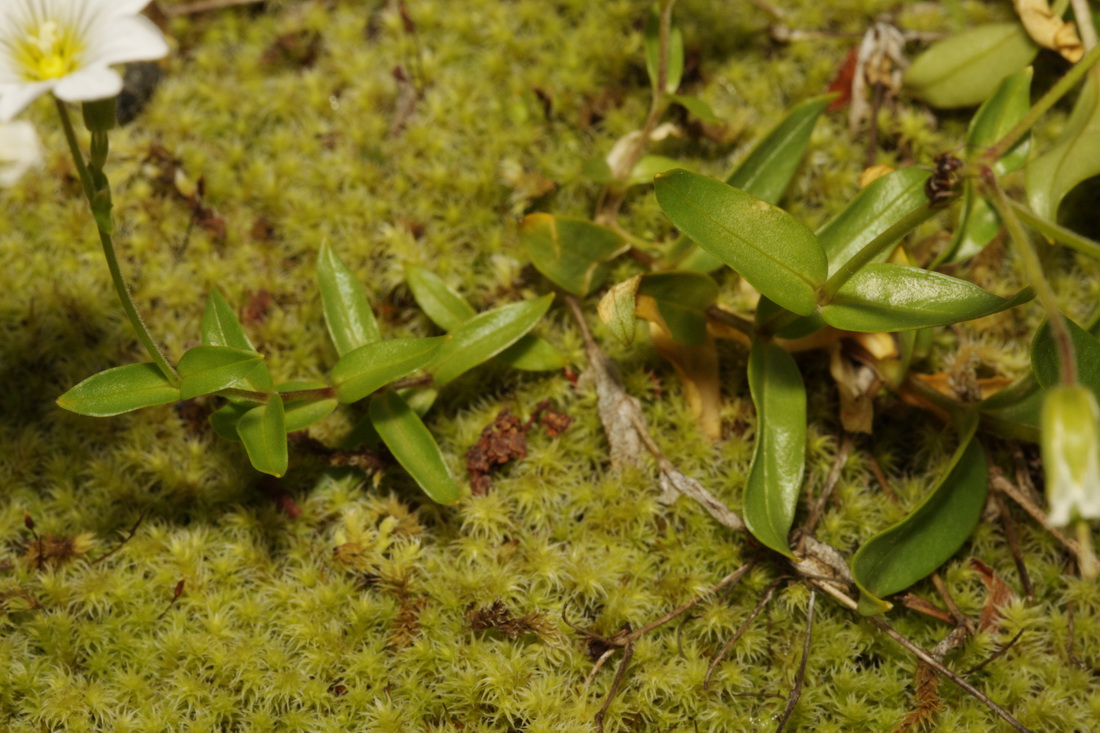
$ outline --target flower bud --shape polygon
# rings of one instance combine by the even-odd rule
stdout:
[[[1043,402],[1041,425],[1041,445],[1046,481],[1046,489],[1050,510],[1049,520],[1056,525],[1065,525],[1077,519],[1100,519],[1100,408],[1090,388],[1079,385],[1057,385],[1049,391]]]
[[[106,132],[114,128],[117,122],[116,96],[82,103],[83,116],[85,127],[91,132]]]

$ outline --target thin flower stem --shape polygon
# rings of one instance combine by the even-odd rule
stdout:
[[[1041,303],[1046,311],[1053,338],[1058,347],[1062,373],[1062,381],[1067,385],[1076,384],[1076,366],[1071,337],[1057,303],[1053,290],[1044,275],[1041,263],[1033,245],[1023,228],[1010,201],[990,168],[984,168],[981,178],[985,190],[1001,217],[1020,254],[1028,277]]]
[[[97,222],[96,226],[99,233],[103,251],[116,291],[126,314],[140,341],[166,378],[174,385],[180,384],[180,378],[163,353],[156,344],[137,310],[127,285],[123,279],[112,237]],[[79,147],[71,119],[66,108],[61,100],[55,100],[66,139],[86,197],[91,208],[95,192],[91,176]]]
[[[1013,128],[987,150],[978,160],[978,166],[991,166],[1018,142],[1038,121],[1049,110],[1078,83],[1081,79],[1100,59],[1100,45],[1089,50],[1086,55],[1053,85],[1049,90],[1025,115]]]
[[[1094,552],[1091,531],[1088,521],[1081,519],[1077,519],[1075,526],[1078,544],[1082,550],[1078,558],[1078,565],[1082,577],[1087,580],[1095,580],[1100,574],[1100,565]]]

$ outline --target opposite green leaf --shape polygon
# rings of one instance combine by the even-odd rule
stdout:
[[[656,180],[656,192],[659,205],[678,228],[701,247],[735,270],[762,293],[783,307],[800,315],[809,315],[816,308],[816,291],[825,281],[827,270],[825,254],[813,233],[784,210],[743,191],[706,177],[680,170],[660,175]]]
[[[1026,168],[1025,181],[1030,207],[1038,216],[1056,222],[1058,210],[1064,197],[1081,182],[1100,173],[1100,67],[1094,67],[1088,72],[1072,112],[1055,146],[1030,162]]]
[[[513,368],[525,371],[553,371],[563,368],[566,363],[566,357],[557,347],[544,339],[531,334],[523,336],[516,342],[499,353],[495,359],[507,364]]]
[[[611,230],[582,219],[555,216],[541,212],[528,215],[520,225],[520,237],[532,264],[546,277],[560,287],[578,297],[583,297],[601,285],[607,274],[610,260],[627,250],[620,237]]]
[[[241,386],[261,364],[262,356],[255,351],[223,346],[199,346],[188,350],[181,358],[177,367],[181,378],[180,389],[180,399],[190,399],[200,395],[213,393],[225,388]]]
[[[788,352],[771,342],[754,341],[750,354],[748,376],[751,394],[757,413],[756,443],[749,475],[744,494],[744,520],[754,537],[768,547],[789,557],[793,557],[788,545],[788,537],[799,498],[804,471],[806,432],[806,394],[803,379],[793,358]]]
[[[1029,287],[1012,298],[1002,298],[966,281],[922,269],[894,264],[874,263],[866,266],[843,285],[831,303],[822,306],[820,312],[826,323],[840,329],[861,332],[893,332],[961,322],[993,314],[1030,300],[1033,296]]]
[[[241,439],[237,431],[237,426],[241,418],[248,412],[256,406],[229,402],[210,415],[209,421],[211,426],[220,437],[240,443]]]
[[[377,342],[381,338],[373,312],[367,300],[364,288],[348,267],[343,263],[327,243],[323,243],[318,257],[317,274],[325,321],[330,335],[338,353],[342,356],[363,346]]]
[[[672,93],[676,91],[681,82],[684,66],[684,51],[682,33],[680,29],[675,23],[671,23],[668,34],[666,72],[664,88],[658,91]],[[656,89],[660,57],[660,5],[655,3],[647,20],[644,37],[647,72],[652,86]]]
[[[181,399],[179,389],[171,384],[154,363],[141,363],[112,368],[96,374],[84,380],[57,398],[57,404],[68,411],[87,416],[104,417],[121,414],[145,407],[175,402]]]
[[[987,98],[1004,78],[1026,67],[1036,55],[1038,48],[1018,22],[983,25],[934,44],[916,59],[906,72],[904,81],[907,91],[934,107],[951,108],[977,105]]]
[[[549,294],[540,298],[504,306],[478,315],[451,333],[436,354],[427,370],[434,375],[436,386],[442,386],[474,367],[488,360],[518,340],[532,328],[548,310],[554,296]]]
[[[405,267],[406,281],[418,305],[433,323],[445,331],[453,331],[476,316],[476,311],[462,296],[452,289],[439,276],[424,268],[410,264]]]
[[[277,390],[284,398],[285,429],[287,433],[305,429],[326,417],[334,411],[340,402],[335,398],[296,399],[295,393],[312,390],[321,389],[329,386],[325,382],[315,381],[286,383],[278,385]]]
[[[853,574],[861,592],[860,613],[874,615],[891,607],[881,598],[901,591],[933,572],[951,557],[967,540],[977,524],[986,500],[987,488],[987,467],[985,453],[974,437],[977,420],[973,418],[961,432],[961,441],[943,477],[932,491],[904,520],[869,539],[856,553],[852,561]]]
[[[459,489],[446,464],[435,440],[414,411],[393,391],[376,394],[371,398],[369,411],[371,422],[380,437],[400,464],[413,478],[430,498],[441,504],[453,504],[459,499]]]
[[[249,409],[237,422],[237,433],[243,442],[251,463],[256,470],[278,477],[284,475],[288,466],[288,453],[286,435],[284,405],[281,397],[277,393],[271,395],[267,403]]]
[[[209,294],[201,325],[202,345],[212,347],[225,347],[258,353],[251,342],[232,309],[217,290],[213,290]],[[264,393],[274,390],[274,384],[266,364],[261,363],[237,385],[243,389]]]
[[[329,372],[339,400],[347,405],[362,399],[386,384],[427,366],[436,358],[440,348],[450,337],[392,339],[360,347],[343,356]]]
[[[718,293],[718,284],[706,274],[695,272],[665,272],[644,275],[638,287],[637,295],[653,298],[660,314],[676,343],[688,345],[699,345],[707,338],[707,320],[706,311],[716,300]]]

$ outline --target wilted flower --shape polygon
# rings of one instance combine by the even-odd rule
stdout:
[[[9,121],[40,95],[51,91],[61,100],[73,102],[91,101],[116,96],[122,89],[122,78],[109,66],[120,63],[161,58],[169,52],[166,41],[154,24],[139,14],[150,0],[0,0],[0,122]]]
[[[31,123],[20,120],[7,123],[0,123],[0,188],[12,187],[30,169],[42,164],[42,150],[36,130]]]
[[[1078,385],[1060,385],[1050,390],[1043,403],[1041,426],[1042,431],[1041,444],[1051,522],[1056,525],[1065,525],[1077,519],[1100,519],[1100,413],[1095,396],[1089,388]]]

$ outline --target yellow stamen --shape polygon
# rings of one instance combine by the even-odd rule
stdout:
[[[74,35],[66,29],[61,29],[56,22],[51,20],[42,23],[26,36],[17,53],[17,60],[23,68],[27,81],[41,81],[63,77],[77,69],[81,49]]]

